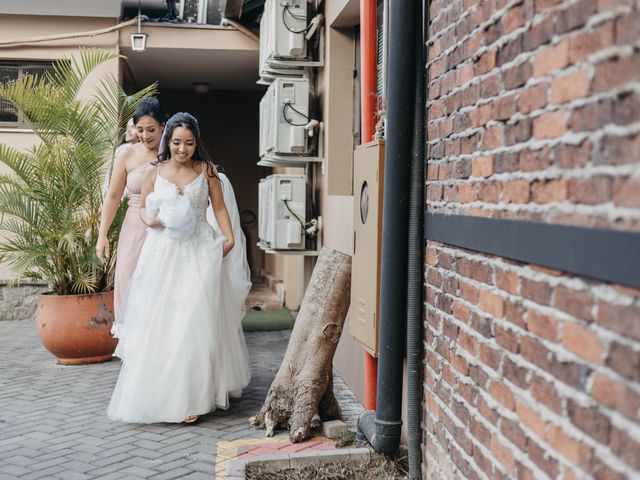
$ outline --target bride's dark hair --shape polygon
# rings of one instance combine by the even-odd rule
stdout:
[[[196,148],[192,160],[205,163],[206,172],[209,177],[219,178],[214,163],[212,159],[204,148],[201,138],[198,123],[196,118],[187,112],[179,112],[170,117],[165,126],[159,148],[157,161],[152,162],[153,166],[170,159],[171,155],[169,145],[172,133],[178,127],[183,127],[190,130],[194,136],[196,144]]]

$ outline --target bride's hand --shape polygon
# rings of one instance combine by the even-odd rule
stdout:
[[[223,257],[226,257],[231,250],[232,250],[234,246],[234,242],[232,241],[226,240],[223,245]]]

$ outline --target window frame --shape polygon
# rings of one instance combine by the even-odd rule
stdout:
[[[23,78],[25,74],[24,70],[29,68],[40,67],[53,73],[53,61],[14,61],[0,60],[0,67],[18,67],[18,75],[16,80]],[[19,110],[16,115],[17,116],[16,121],[0,121],[0,128],[25,129],[30,129],[28,123],[26,122],[22,113]]]

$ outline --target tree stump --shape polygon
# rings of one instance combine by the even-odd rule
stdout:
[[[350,300],[351,268],[351,257],[334,250],[324,247],[320,253],[293,329],[284,359],[269,391],[263,406],[258,414],[249,420],[254,427],[265,428],[267,436],[273,436],[277,429],[288,429],[290,440],[295,443],[303,441],[310,435],[312,429],[319,427],[322,421],[338,419],[342,413],[333,392],[332,360],[341,335]]]

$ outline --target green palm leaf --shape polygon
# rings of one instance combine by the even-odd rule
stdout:
[[[55,62],[52,74],[36,77],[27,75],[14,82],[0,85],[0,97],[9,101],[13,110],[20,112],[39,139],[39,144],[22,151],[0,143],[0,159],[12,172],[0,175],[0,261],[7,263],[15,275],[13,282],[17,283],[24,279],[44,280],[55,294],[78,294],[102,291],[112,288],[113,254],[107,265],[101,265],[94,255],[102,199],[101,190],[106,167],[112,160],[116,146],[120,143],[128,120],[140,101],[155,94],[156,86],[152,85],[130,96],[125,93],[113,75],[104,76],[87,100],[79,100],[78,95],[89,77],[102,64],[119,58],[118,54],[97,50],[81,50],[73,58]],[[109,232],[109,239],[113,253],[126,205],[122,205]]]

